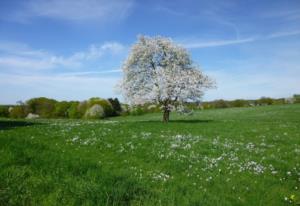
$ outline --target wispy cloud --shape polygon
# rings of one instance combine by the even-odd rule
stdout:
[[[120,69],[111,69],[109,70],[104,70],[96,72],[97,71],[85,72],[74,72],[60,73],[59,76],[64,77],[68,77],[85,76],[91,76],[107,74],[118,73],[122,72],[122,70]]]
[[[52,0],[28,0],[22,9],[13,13],[14,20],[22,22],[27,21],[33,18],[38,17],[42,17],[72,21],[78,22],[87,21],[96,21],[100,22],[107,21],[114,19],[121,19],[127,16],[133,7],[134,3],[134,0],[115,0],[113,1],[107,0]]]
[[[86,51],[78,52],[67,58],[68,59],[75,61],[87,60],[101,57],[102,56],[106,53],[113,54],[117,54],[125,50],[125,46],[117,42],[108,42],[101,45],[97,45],[93,44],[89,46],[89,47]]]
[[[256,41],[264,40],[269,39],[284,37],[298,35],[300,34],[300,30],[295,30],[293,31],[286,31],[276,32],[269,34],[265,36],[257,36],[259,35],[252,37],[239,39],[239,38],[228,40],[198,40],[194,38],[191,39],[179,40],[177,42],[185,47],[190,49],[194,49],[212,47],[216,47],[232,45],[239,44],[248,43]]]
[[[267,36],[266,38],[270,38],[269,39],[273,38],[284,37],[289,36],[298,35],[300,34],[300,30],[296,30],[294,31],[288,31],[276,32]]]
[[[212,47],[225,46],[229,45],[245,43],[255,41],[255,38],[245,38],[247,39],[242,39],[226,40],[222,40],[204,41],[192,41],[188,42],[188,41],[181,43],[182,44],[187,48],[191,49],[200,48]]]
[[[57,68],[61,67],[66,68],[76,68],[80,67],[90,61],[94,61],[101,58],[106,55],[110,55],[114,56],[120,54],[126,50],[125,46],[117,42],[107,42],[103,44],[93,44],[89,46],[86,50],[74,53],[68,56],[61,56],[53,54],[44,50],[36,50],[31,48],[25,44],[11,43],[5,42],[0,44],[0,70],[6,69],[7,70],[41,70]]]
[[[260,15],[261,17],[266,18],[283,18],[287,20],[295,20],[300,19],[300,9],[286,9],[281,7],[281,8],[274,8],[267,11],[264,10]]]
[[[179,11],[177,11],[173,9],[160,5],[156,6],[154,9],[155,11],[169,14],[177,16],[186,16],[186,13]]]

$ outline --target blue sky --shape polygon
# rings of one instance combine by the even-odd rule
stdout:
[[[44,96],[61,100],[83,100],[94,96],[105,97],[120,96],[115,89],[115,85],[122,76],[120,68],[127,56],[131,45],[135,42],[138,35],[142,34],[152,36],[158,35],[170,37],[177,43],[187,48],[195,61],[203,70],[217,81],[218,88],[207,92],[202,100],[244,98],[249,99],[263,96],[276,97],[288,97],[295,93],[300,93],[300,1],[296,0],[233,1],[225,0],[194,1],[122,0],[29,0],[25,1],[15,0],[1,0],[0,8],[0,104],[10,104],[20,100],[26,100],[33,97]]]

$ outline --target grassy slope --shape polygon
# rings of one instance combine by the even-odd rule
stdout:
[[[289,203],[283,199],[295,194],[294,203],[300,201],[300,105],[294,105],[210,110],[202,111],[191,117],[171,116],[172,121],[168,124],[161,124],[161,114],[152,114],[135,117],[119,117],[106,121],[52,120],[42,120],[26,122],[18,122],[0,119],[0,205],[202,205],[284,205]]]

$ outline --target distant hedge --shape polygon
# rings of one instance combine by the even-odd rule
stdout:
[[[105,99],[97,97],[94,97],[84,101],[59,101],[43,97],[36,98],[32,98],[24,103],[21,102],[17,105],[0,105],[0,117],[23,118],[66,118],[77,119],[81,118],[90,119],[97,119],[121,115],[142,115],[147,113],[160,112],[160,106],[154,103],[150,103],[142,105],[130,106],[126,104],[121,104],[117,98],[113,98]],[[289,104],[300,103],[300,94],[296,94],[289,98],[280,98],[276,99],[267,97],[263,97],[259,99],[253,100],[238,99],[234,100],[225,100],[221,99],[208,102],[186,102],[185,107],[190,110],[192,110],[222,108],[241,107],[248,107],[268,105]]]
[[[0,117],[23,118],[70,118],[74,119],[85,118],[102,118],[119,115],[122,113],[120,102],[117,98],[108,100],[96,97],[90,99],[86,101],[78,102],[80,101],[59,101],[51,99],[44,97],[40,97],[34,98],[28,100],[24,103],[20,102],[18,105],[6,106],[0,106]]]
[[[274,105],[289,104],[293,103],[300,103],[300,99],[299,97],[299,102],[297,100],[297,95],[292,96],[294,97],[288,98],[278,98],[278,99],[266,97],[261,97],[260,99],[252,100],[239,99],[233,100],[225,100],[221,99],[208,102],[204,102],[196,105],[192,103],[188,103],[189,106],[194,108],[197,107],[203,109],[225,108],[238,107],[251,107],[255,106]]]

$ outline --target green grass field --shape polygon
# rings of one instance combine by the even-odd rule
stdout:
[[[152,114],[134,117],[118,117],[107,120],[92,121],[82,120],[46,120],[16,121],[5,119],[0,119],[0,205],[163,205],[179,205],[295,205],[300,204],[300,104],[296,105],[272,106],[210,110],[201,111],[192,116],[187,117],[171,114],[171,122],[167,124],[160,123],[161,114]]]

